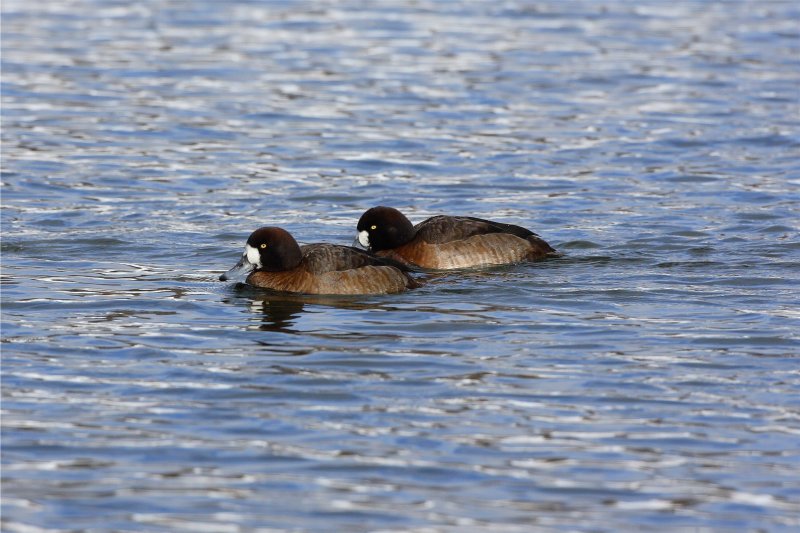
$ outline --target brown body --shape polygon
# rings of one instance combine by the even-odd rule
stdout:
[[[397,293],[420,285],[407,274],[407,267],[402,264],[378,257],[365,251],[352,247],[319,243],[300,247],[296,241],[286,230],[276,227],[262,227],[253,232],[248,239],[241,259],[234,267],[220,276],[220,280],[225,281],[247,274],[246,282],[253,286],[277,291],[304,294],[344,295]]]
[[[309,294],[338,294],[342,295],[399,293],[419,285],[410,276],[395,266],[383,263],[378,259],[359,250],[348,247],[325,244],[314,244],[301,247],[302,259],[299,265],[288,270],[276,271],[256,270],[248,276],[247,283],[254,286],[278,291]]]
[[[427,269],[446,270],[508,264],[539,259],[552,255],[555,251],[547,245],[543,246],[539,243],[508,234],[495,233],[484,235],[477,235],[461,240],[438,244],[429,243],[421,239],[416,239],[410,243],[393,249],[376,252],[378,256],[385,257],[411,265],[415,265]]]

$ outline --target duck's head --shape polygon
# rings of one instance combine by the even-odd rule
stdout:
[[[364,247],[372,251],[377,251],[395,248],[409,242],[414,236],[414,228],[410,221],[398,210],[390,207],[379,206],[368,209],[360,218],[357,225],[357,240]]]
[[[302,258],[302,253],[298,244],[291,234],[281,228],[275,227],[262,227],[253,232],[248,239],[241,259],[234,267],[220,276],[220,280],[225,281],[249,274],[258,270],[274,272],[288,270],[297,266]]]

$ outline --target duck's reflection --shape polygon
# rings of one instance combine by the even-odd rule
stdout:
[[[262,322],[258,329],[266,331],[296,332],[292,328],[299,317],[303,314],[304,302],[280,296],[271,296],[267,298],[252,300],[251,307],[252,312],[262,312]]]
[[[235,299],[228,299],[228,303],[240,303],[246,300],[251,311],[261,315],[261,323],[257,328],[266,331],[275,331],[285,333],[299,333],[295,326],[299,318],[311,310],[305,309],[309,306],[312,308],[321,306],[355,310],[373,309],[382,305],[374,301],[366,300],[364,296],[305,295],[282,293],[256,288],[241,283],[234,286]]]

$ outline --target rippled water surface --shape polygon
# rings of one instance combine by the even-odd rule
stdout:
[[[2,401],[3,531],[338,531],[735,530],[796,531],[800,523],[800,237],[800,8],[795,2],[452,1],[341,2],[7,0],[3,2]],[[380,203],[400,207],[415,221],[440,212],[486,217],[531,227],[566,255],[534,264],[432,276],[424,287],[401,295],[339,298],[279,296],[216,280],[237,260],[248,233],[262,224],[282,225],[304,242],[351,243],[362,210]]]

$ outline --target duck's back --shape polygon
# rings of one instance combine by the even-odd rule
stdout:
[[[408,288],[416,287],[417,283],[399,265],[395,266],[362,250],[351,247],[323,243],[302,246],[303,260],[300,266],[311,275],[314,284],[313,291],[319,294],[377,294],[402,292]]]
[[[322,243],[301,246],[302,258],[301,266],[312,275],[321,275],[332,272],[343,271],[362,268],[376,263],[375,258],[368,253],[352,247]]]
[[[473,236],[497,233],[507,233],[525,239],[536,234],[526,228],[509,224],[505,224],[478,218],[440,215],[429,218],[415,226],[415,236],[422,239],[431,244],[441,244],[466,239]]]

